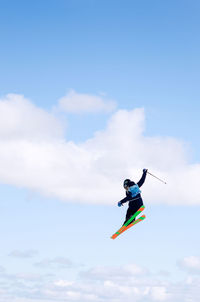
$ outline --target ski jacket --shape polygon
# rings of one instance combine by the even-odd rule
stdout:
[[[141,194],[140,196],[141,190],[139,188],[142,186],[146,178],[147,171],[145,172],[143,172],[143,174],[140,180],[139,180],[137,184],[136,184],[133,182],[130,183],[130,185],[129,189],[126,193],[126,197],[119,202],[122,204],[128,201],[133,201],[137,199],[141,198]]]

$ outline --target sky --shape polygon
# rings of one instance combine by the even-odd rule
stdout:
[[[200,20],[200,1],[112,0],[60,0],[26,1],[0,0],[0,193],[0,302],[90,302],[160,302],[198,302],[200,293],[200,244],[198,239],[200,195],[199,190],[200,168],[199,144],[200,79],[200,40],[199,36]],[[129,178],[138,182],[144,168],[166,181],[166,185],[149,175],[141,188],[145,209],[146,219],[114,240],[109,238],[123,223],[128,205],[119,208],[116,203],[124,197],[123,180]]]

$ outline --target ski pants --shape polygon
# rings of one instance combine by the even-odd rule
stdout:
[[[131,217],[132,216],[134,215],[143,204],[143,201],[141,197],[139,197],[139,198],[131,200],[129,203],[129,206],[126,214],[126,218],[123,224],[125,224]],[[135,219],[132,221],[133,222]]]

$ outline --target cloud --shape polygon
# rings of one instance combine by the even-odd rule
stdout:
[[[55,257],[57,258],[49,259],[45,259],[39,262],[35,263],[35,266],[42,268],[59,268],[66,269],[71,268],[75,266],[68,258],[62,257]]]
[[[135,264],[128,264],[130,265],[122,266],[114,266],[110,267],[106,266],[101,266],[93,268],[87,271],[81,273],[81,277],[86,279],[95,280],[105,279],[106,280],[112,279],[113,280],[117,280],[126,278],[127,275],[131,277],[132,276],[143,276],[148,274],[148,272],[146,269],[139,266]]]
[[[73,281],[61,280],[57,280],[59,281],[55,281],[54,284],[59,287],[66,287],[71,286],[75,283]]]
[[[145,113],[143,108],[138,108],[130,111],[124,110],[118,110],[110,116],[106,128],[95,133],[94,136],[82,143],[78,144],[72,141],[67,141],[64,136],[64,129],[58,117],[37,107],[22,96],[10,94],[0,101],[0,167],[0,182],[6,184],[27,188],[40,193],[45,197],[56,198],[66,202],[78,202],[95,204],[99,203],[110,205],[124,197],[124,192],[122,186],[123,179],[128,178],[138,181],[141,176],[142,168],[147,168],[154,174],[167,181],[167,185],[162,184],[149,175],[142,189],[143,197],[148,197],[148,203],[183,204],[187,205],[200,204],[199,177],[200,179],[200,164],[188,164],[186,149],[183,141],[170,137],[151,137],[145,136]],[[192,189],[190,184],[192,181]]]
[[[33,273],[18,273],[17,275],[16,273],[16,277],[18,280],[22,280],[26,282],[42,282],[44,278],[45,277],[39,274]]]
[[[19,258],[31,258],[37,255],[39,253],[35,250],[27,250],[25,251],[16,250],[12,251],[9,255],[9,256]]]
[[[179,267],[180,267],[190,273],[193,273],[200,274],[200,257],[194,256],[188,256],[190,257],[186,257],[182,260],[178,262]]]
[[[59,105],[58,104],[58,109],[69,113],[92,113],[103,112],[108,113],[113,111],[116,107],[116,106],[115,102],[111,100],[107,100],[101,96],[98,96],[86,94],[81,94],[77,93],[73,90],[71,90],[67,95],[63,97],[58,101]]]
[[[151,296],[152,300],[159,301],[163,301],[167,300],[168,296],[169,296],[167,292],[167,290],[165,286],[155,286],[151,288],[150,291],[150,298]]]
[[[145,268],[132,263],[124,266],[115,266],[111,267],[107,266],[101,267],[100,266],[91,268],[81,274],[76,278],[72,280],[64,277],[62,271],[62,277],[59,277],[59,273],[56,269],[56,275],[43,275],[34,273],[20,273],[7,275],[7,274],[0,275],[0,282],[2,286],[0,290],[0,302],[15,300],[16,301],[31,302],[43,302],[48,301],[57,302],[61,301],[72,302],[86,302],[90,301],[95,302],[105,302],[110,301],[117,302],[121,302],[125,301],[130,302],[134,301],[137,302],[186,302],[190,301],[195,302],[199,302],[200,279],[189,276],[185,279],[172,282],[167,278],[161,278],[160,275],[152,274]]]
[[[2,266],[0,266],[0,274],[5,272],[5,268]]]
[[[186,302],[190,301],[197,302],[199,298],[199,279],[192,278],[179,281],[173,283],[164,278],[160,278],[159,275],[152,275],[146,268],[133,264],[128,264],[130,265],[110,267],[106,266],[102,267],[94,267],[80,274],[80,280],[71,282],[68,280],[61,279],[58,281],[54,282],[54,286],[53,290],[57,292],[57,297],[67,297],[67,301],[69,298],[68,293],[78,293],[74,300],[78,302],[81,301],[87,301],[86,297],[90,297],[89,301],[105,302],[110,301],[120,302],[125,301],[130,302],[134,301],[139,302],[157,302],[161,301],[170,302]]]
[[[37,107],[22,95],[10,94],[0,100],[0,140],[2,141],[6,140],[7,141],[13,140],[18,141],[27,140],[25,141],[37,140],[51,140],[55,138],[57,139],[63,137],[64,130],[62,125],[60,121],[53,116],[53,115],[42,109]]]

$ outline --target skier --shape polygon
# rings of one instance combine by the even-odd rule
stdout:
[[[126,197],[117,203],[120,208],[125,202],[129,201],[129,206],[126,214],[126,218],[123,224],[125,224],[138,210],[143,204],[143,201],[141,197],[141,190],[139,189],[143,184],[146,178],[146,175],[148,170],[147,169],[143,169],[143,174],[141,178],[137,184],[129,179],[126,179],[123,184],[124,188],[126,191]],[[132,223],[135,219],[134,220],[130,222]]]

